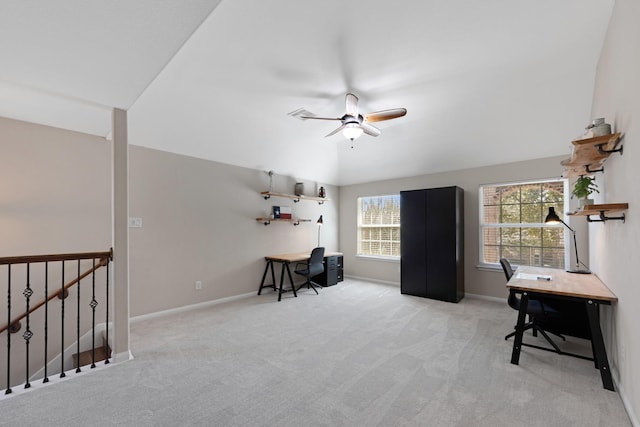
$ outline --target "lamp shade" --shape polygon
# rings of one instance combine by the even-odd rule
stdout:
[[[556,213],[554,207],[549,207],[549,211],[548,214],[545,219],[545,224],[558,224],[562,223],[562,222]]]
[[[356,139],[362,135],[363,131],[363,129],[356,123],[347,123],[343,129],[342,132],[344,136],[348,139],[352,141]]]

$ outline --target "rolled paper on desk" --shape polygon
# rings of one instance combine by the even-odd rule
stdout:
[[[537,280],[541,280],[550,281],[551,279],[551,277],[549,276],[537,276]]]

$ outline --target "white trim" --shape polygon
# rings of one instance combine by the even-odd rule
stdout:
[[[362,224],[362,203],[363,199],[388,198],[395,200],[397,197],[398,207],[400,210],[400,196],[399,192],[394,194],[366,196],[358,196],[356,199],[357,210],[356,215],[356,256],[366,257],[370,257],[374,259],[386,260],[389,258],[393,259],[397,258],[399,261],[399,256],[396,257],[392,256],[378,255],[360,254],[363,241],[361,239],[361,232],[363,228],[396,228],[400,229],[401,225],[400,223],[396,224]],[[386,240],[368,239],[369,242],[387,242],[400,244],[400,240]]]
[[[134,357],[130,350],[124,352],[116,354],[110,359],[114,363],[120,363],[128,361],[134,359]]]
[[[222,298],[194,304],[170,309],[152,313],[137,316],[130,318],[130,323],[167,316],[173,314],[181,313],[220,304],[245,298],[256,295],[256,291],[248,293]]]
[[[374,261],[378,261],[389,262],[399,263],[400,261],[400,257],[386,256],[376,255],[372,255],[356,254],[355,257],[359,259]]]
[[[493,264],[483,263],[481,264],[477,264],[475,267],[480,270],[485,271],[497,272],[501,272],[503,271],[501,266],[497,264]],[[513,266],[515,270],[515,265],[513,265]]]
[[[345,275],[345,278],[370,282],[383,284],[397,286],[395,287],[400,287],[400,282],[387,281],[369,278],[367,277],[361,277],[357,276]]]
[[[78,378],[82,376],[103,370],[115,365],[117,363],[125,362],[133,358],[130,352],[125,352],[125,354],[129,355],[124,358],[120,355],[111,358],[109,364],[101,363],[97,363],[95,367],[82,370],[77,373],[75,368],[65,371],[65,376],[61,377],[57,374],[49,376],[49,381],[45,383],[41,379],[30,381],[31,387],[25,389],[23,383],[11,387],[12,392],[9,394],[0,394],[0,401],[33,391],[38,390],[53,385],[57,385],[64,381],[66,381]],[[84,366],[86,369],[88,366]]]
[[[480,300],[495,302],[506,304],[506,298],[502,298],[496,297],[477,294],[475,294],[465,293],[465,298],[468,297],[471,299],[475,299]]]
[[[517,228],[546,228],[551,227],[562,228],[564,232],[564,256],[565,266],[571,265],[570,256],[572,247],[568,228],[561,224],[549,225],[542,223],[516,223],[512,224],[502,223],[484,223],[484,191],[485,187],[519,186],[530,184],[535,184],[553,182],[563,182],[564,203],[562,208],[564,212],[569,211],[569,202],[570,198],[569,187],[569,179],[561,177],[555,177],[553,178],[544,178],[502,183],[493,183],[480,184],[478,187],[478,252],[480,261],[484,260],[484,231],[488,228],[495,228],[499,229],[507,226]],[[480,262],[480,266],[485,267],[488,265]]]
[[[628,397],[626,393],[624,388],[620,386],[620,379],[618,371],[615,367],[611,366],[611,372],[613,381],[616,389],[619,395],[624,407],[627,414],[633,427],[640,427],[640,421],[634,411],[633,406],[631,401]]]
[[[479,188],[485,186],[501,186],[518,185],[522,185],[539,183],[552,182],[564,180],[568,183],[568,178],[560,177],[548,177],[544,178],[535,178],[527,180],[510,181],[504,182],[483,183],[479,184]]]

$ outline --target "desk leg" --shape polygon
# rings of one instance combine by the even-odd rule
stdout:
[[[286,268],[291,286],[294,296],[295,297],[297,297],[296,289],[294,283],[290,270],[288,261],[287,263],[285,263],[283,268],[283,270],[285,266]]]
[[[281,301],[283,290],[284,275],[285,271],[285,267],[287,264],[288,263],[283,263],[282,265],[281,272],[280,285],[279,283],[278,301]]]
[[[603,338],[600,326],[599,318],[598,314],[599,304],[591,300],[586,300],[586,307],[589,320],[592,338],[592,342],[594,349],[597,362],[601,375],[603,387],[608,390],[615,391],[612,379]]]
[[[512,352],[511,363],[517,365],[519,364],[519,359],[522,343],[526,316],[529,296],[527,292],[524,292],[521,297],[517,323],[516,326],[516,330]]]
[[[257,295],[261,295],[261,292],[264,287],[273,287],[274,291],[276,290],[275,281],[273,270],[273,262],[270,260],[268,260],[263,274],[260,287]],[[265,286],[264,284],[266,277],[267,274],[270,267],[271,267],[272,276],[273,280],[272,281],[272,285],[269,285]]]

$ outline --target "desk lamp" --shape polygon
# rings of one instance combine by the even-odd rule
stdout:
[[[318,227],[318,247],[320,247],[320,230],[323,223],[323,217],[321,214],[317,221]]]
[[[549,207],[549,212],[545,219],[545,224],[557,224],[561,223],[570,230],[573,234],[574,247],[575,251],[576,259],[576,269],[574,270],[570,269],[566,271],[570,273],[587,274],[591,274],[591,271],[587,269],[587,270],[580,269],[580,262],[578,257],[578,253],[575,230],[570,227],[563,221],[559,218],[555,211],[554,207]]]

